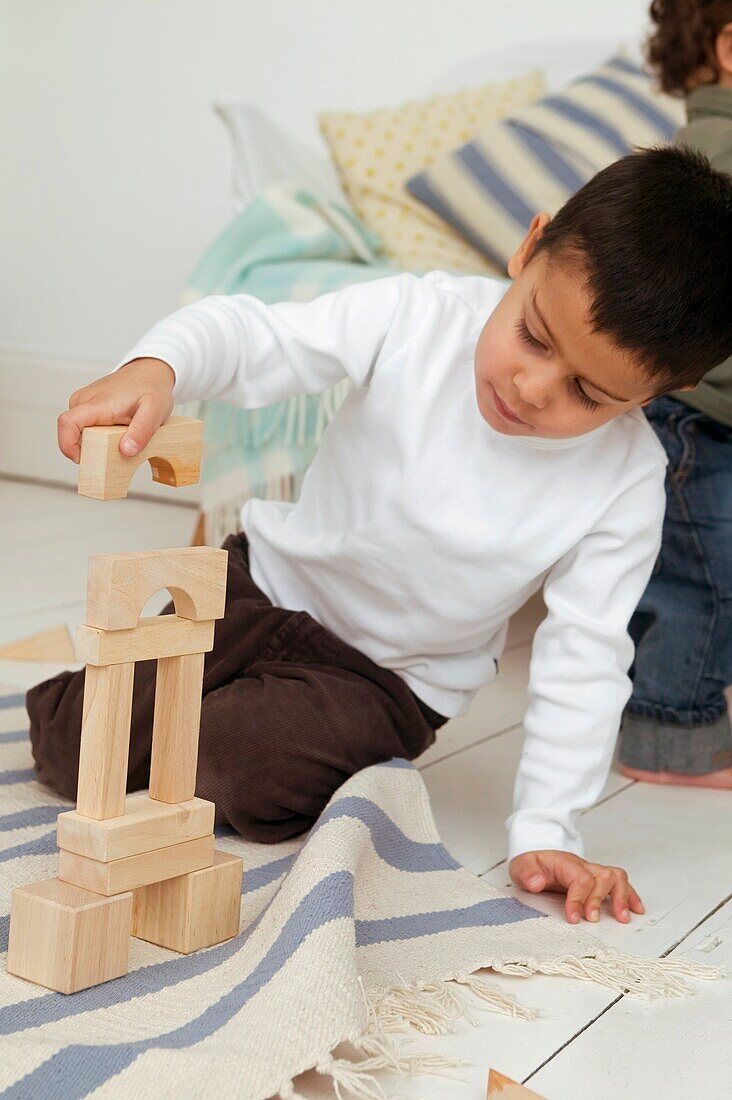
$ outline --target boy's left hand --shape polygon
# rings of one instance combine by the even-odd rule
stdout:
[[[517,886],[534,893],[546,890],[567,893],[565,908],[567,920],[571,923],[578,923],[583,915],[589,921],[598,922],[600,909],[605,898],[609,896],[616,919],[624,923],[630,922],[630,911],[641,915],[646,910],[640,898],[629,882],[627,874],[622,868],[594,864],[566,851],[543,850],[523,853],[515,857],[509,864],[509,876]]]

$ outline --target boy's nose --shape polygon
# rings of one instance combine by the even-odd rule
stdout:
[[[548,373],[538,371],[529,373],[520,372],[515,375],[513,381],[522,403],[528,404],[542,410],[549,400],[554,383]]]

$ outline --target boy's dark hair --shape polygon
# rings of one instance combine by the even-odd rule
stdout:
[[[732,354],[732,176],[714,169],[705,154],[682,145],[665,145],[635,150],[599,172],[564,204],[543,232],[530,259],[544,252],[550,262],[565,262],[583,276],[592,302],[590,317],[593,331],[606,334],[633,357],[648,377],[658,381],[658,394],[699,382],[707,372]]]

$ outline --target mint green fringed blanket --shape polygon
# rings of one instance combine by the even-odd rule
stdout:
[[[229,224],[199,262],[183,295],[184,304],[212,294],[250,293],[268,304],[283,301],[307,301],[353,283],[396,274],[402,269],[388,262],[379,250],[378,238],[344,207],[294,185],[281,183],[269,186]],[[205,420],[205,452],[202,487],[207,542],[218,546],[229,532],[239,529],[239,511],[245,500],[252,496],[295,500],[304,474],[312,460],[324,430],[347,393],[351,383],[346,380],[322,394],[296,397],[263,409],[243,410],[213,401],[185,408]]]

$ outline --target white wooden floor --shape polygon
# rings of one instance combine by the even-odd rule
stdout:
[[[632,1002],[591,983],[556,978],[496,979],[496,983],[512,990],[522,1002],[541,1008],[539,1020],[523,1022],[496,1015],[481,1015],[482,1027],[461,1026],[458,1034],[419,1040],[419,1045],[469,1060],[461,1079],[383,1077],[383,1088],[396,1100],[483,1100],[489,1065],[518,1080],[550,1100],[616,1100],[617,1096],[715,1100],[732,1095],[732,982],[698,983],[696,993],[685,1001]],[[586,814],[583,830],[589,852],[596,861],[625,865],[645,902],[648,914],[623,928],[606,913],[593,931],[603,940],[628,951],[659,957],[674,952],[719,965],[732,965],[732,793],[656,787],[633,783],[613,772],[601,801]],[[134,501],[100,504],[65,490],[0,480],[0,644],[64,622],[73,627],[82,621],[88,554],[188,544],[194,523],[193,510],[163,503]],[[514,771],[520,753],[530,642],[539,612],[529,604],[514,620],[498,681],[479,696],[470,714],[443,727],[436,743],[418,762],[427,786],[440,833],[448,849],[469,869],[512,891],[506,871],[503,821],[509,811]],[[61,666],[1,661],[0,683],[24,688],[55,673]],[[531,904],[562,919],[562,900],[547,894],[538,898],[514,891]],[[314,1074],[298,1079],[298,1089],[311,1098],[325,1095]],[[148,608],[157,611],[164,600],[160,595]]]

